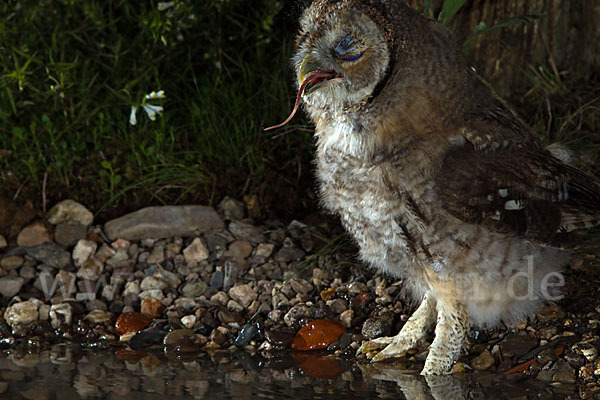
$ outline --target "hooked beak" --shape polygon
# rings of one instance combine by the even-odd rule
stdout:
[[[304,94],[309,94],[321,86],[321,84],[327,81],[338,78],[343,78],[343,75],[339,74],[332,70],[323,70],[318,67],[312,58],[310,54],[303,59],[298,72],[299,87],[304,87]]]

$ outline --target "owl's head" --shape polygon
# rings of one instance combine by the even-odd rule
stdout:
[[[308,108],[335,110],[340,110],[363,102],[373,94],[379,84],[383,82],[390,66],[391,44],[381,27],[367,14],[359,8],[351,7],[351,1],[316,1],[306,11],[300,23],[300,30],[296,42],[296,50],[293,60],[298,86],[303,92],[303,98]]]
[[[316,120],[327,115],[338,116],[351,111],[361,111],[378,107],[387,113],[392,107],[412,113],[411,107],[420,107],[426,119],[426,108],[436,109],[436,103],[455,98],[463,85],[464,67],[457,59],[455,44],[450,34],[438,24],[419,15],[401,0],[315,0],[304,13],[301,19],[293,62],[299,91],[297,104],[301,97],[304,101],[306,110]]]

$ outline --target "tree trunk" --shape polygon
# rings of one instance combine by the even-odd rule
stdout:
[[[484,78],[488,80],[499,94],[504,96],[508,94],[531,86],[541,79],[545,80],[579,78],[587,79],[600,65],[600,0],[468,0],[450,24],[457,33],[459,44],[464,41],[482,20],[489,28],[505,19],[539,13],[546,14],[541,18],[503,28],[497,31],[480,34],[470,44],[467,56],[471,63]],[[411,6],[422,6],[425,0],[407,0]],[[433,0],[435,13],[439,12],[443,0]]]

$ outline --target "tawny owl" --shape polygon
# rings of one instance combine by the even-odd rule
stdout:
[[[363,344],[364,351],[386,347],[374,357],[374,361],[401,355],[413,348],[435,325],[435,334],[422,374],[447,374],[463,350],[469,326],[490,327],[502,321],[509,323],[531,315],[547,299],[552,299],[563,280],[559,272],[569,259],[568,253],[559,249],[561,238],[571,230],[596,224],[600,203],[600,180],[564,163],[542,148],[534,136],[506,112],[475,96],[474,83],[449,34],[442,26],[417,14],[400,0],[317,0],[304,12],[293,58],[299,90],[298,97],[315,124],[317,174],[324,206],[338,214],[359,245],[361,257],[379,270],[404,279],[413,298],[421,304],[396,337],[382,338]]]

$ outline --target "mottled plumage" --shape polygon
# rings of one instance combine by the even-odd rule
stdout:
[[[422,303],[397,336],[364,343],[363,352],[386,346],[374,360],[400,355],[414,347],[435,324],[435,336],[422,373],[427,374],[447,374],[462,351],[469,325],[492,326],[502,321],[510,323],[532,314],[561,282],[560,269],[568,262],[569,254],[559,249],[561,234],[596,223],[599,213],[600,182],[594,177],[567,165],[542,148],[534,136],[509,115],[476,96],[472,80],[449,33],[437,23],[423,18],[399,0],[317,0],[303,13],[294,60],[305,109],[316,124],[316,165],[322,200],[326,208],[340,215],[343,224],[359,244],[361,257],[379,270],[404,279],[413,298]]]

